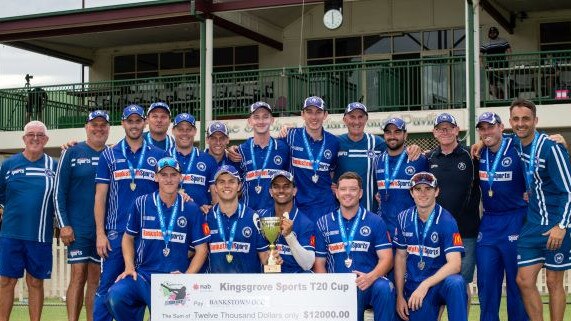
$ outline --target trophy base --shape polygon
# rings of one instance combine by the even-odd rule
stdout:
[[[281,273],[281,265],[264,265],[264,273]]]

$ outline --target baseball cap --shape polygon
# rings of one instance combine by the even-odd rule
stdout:
[[[272,175],[271,179],[271,183],[276,179],[279,177],[283,177],[295,185],[294,180],[293,174],[290,173],[290,172],[283,170],[278,170]]]
[[[152,110],[159,108],[165,109],[168,113],[170,116],[171,110],[170,112],[170,108],[167,103],[161,102],[155,102],[150,105],[147,111],[147,115],[149,115]]]
[[[484,112],[484,113],[480,115],[477,121],[476,127],[477,127],[481,124],[480,123],[484,122],[488,123],[492,125],[499,124],[501,123],[501,118],[496,113],[492,112]]]
[[[264,108],[268,110],[271,114],[272,110],[271,106],[267,103],[262,101],[258,101],[250,105],[250,114],[252,114],[257,110],[260,108]]]
[[[102,110],[96,110],[91,112],[90,112],[87,118],[86,122],[89,122],[97,118],[102,118],[107,122],[109,123],[110,119],[109,114],[106,112]]]
[[[440,124],[444,122],[447,122],[453,125],[454,126],[458,126],[456,121],[455,117],[448,113],[441,113],[435,118],[434,123],[434,127],[436,127]]]
[[[355,110],[361,110],[366,114],[368,115],[367,108],[365,105],[359,102],[351,102],[353,103],[349,103],[346,108],[344,113],[345,115]]]
[[[396,117],[394,117],[389,119],[383,124],[382,128],[383,132],[389,124],[392,124],[396,126],[398,130],[406,131],[406,123],[403,119]]]
[[[227,173],[234,177],[238,179],[238,181],[241,181],[241,178],[238,171],[237,172],[236,168],[230,165],[223,165],[221,166],[220,166],[214,176],[214,181],[216,181],[219,176],[223,174]]]
[[[174,120],[173,127],[176,127],[179,123],[183,122],[187,122],[193,126],[195,126],[196,122],[195,118],[191,115],[187,113],[181,113],[177,115]]]
[[[218,121],[215,121],[210,124],[207,129],[207,138],[216,132],[220,132],[227,136],[229,136],[229,130],[227,126],[223,123]]]
[[[323,99],[319,97],[315,96],[313,96],[306,98],[304,101],[303,109],[305,109],[312,106],[316,107],[322,110],[325,110],[325,103]]]
[[[156,165],[156,173],[158,173],[167,167],[170,167],[174,169],[178,172],[180,173],[181,171],[180,166],[178,162],[175,158],[171,157],[164,157],[159,160]]]
[[[144,110],[141,106],[132,104],[134,105],[130,105],[124,108],[122,116],[122,120],[124,120],[126,119],[130,116],[135,114],[143,118],[145,118],[144,114]]]
[[[493,26],[489,28],[488,33],[493,32],[499,33],[498,29],[494,26]]]
[[[415,186],[421,184],[425,184],[430,186],[431,187],[435,188],[438,186],[436,177],[432,174],[428,172],[419,172],[412,176],[410,180],[411,184],[411,189]]]

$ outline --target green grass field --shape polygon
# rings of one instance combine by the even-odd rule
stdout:
[[[66,309],[64,303],[59,300],[53,299],[48,299],[44,307],[42,315],[42,320],[49,321],[63,321],[67,320]],[[12,311],[10,321],[25,321],[29,320],[27,306],[21,305],[15,305]],[[469,317],[469,321],[478,321],[480,316],[479,304],[472,304]],[[564,320],[571,320],[571,294],[567,298],[567,308],[565,313]],[[500,316],[500,320],[507,320],[506,304],[504,296],[501,307]],[[544,304],[544,319],[549,320],[548,304]],[[83,310],[80,320],[85,321],[85,311]],[[446,312],[441,320],[447,321]],[[542,299],[547,302],[547,296]]]

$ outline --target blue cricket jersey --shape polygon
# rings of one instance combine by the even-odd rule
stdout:
[[[56,175],[54,198],[55,212],[57,221],[60,228],[67,226],[72,226],[75,236],[82,236],[88,238],[95,238],[94,200],[95,198],[95,180],[100,154],[103,152],[95,150],[84,141],[63,151],[60,158]]]
[[[219,204],[214,205],[206,215],[204,230],[209,231],[210,237],[208,264],[206,271],[209,273],[260,273],[262,270],[261,263],[259,259],[258,252],[263,252],[269,249],[268,243],[263,237],[258,229],[255,220],[259,216],[253,210],[240,203],[240,205],[234,214],[229,217],[223,213],[220,213],[220,219],[224,231],[225,239],[222,238],[219,230],[217,221]],[[231,237],[231,230],[235,221],[236,226],[230,252],[228,251],[226,242],[230,241]],[[232,258],[231,262],[227,262],[227,254],[231,252]]]
[[[240,168],[240,164],[229,159],[225,153],[223,157],[219,162],[211,155],[215,160],[217,167],[216,166],[217,170],[220,166],[225,165],[230,165],[238,169]],[[209,149],[207,148],[203,151],[206,153],[210,155],[209,153]],[[214,183],[214,181],[210,182],[213,183]]]
[[[569,228],[571,225],[571,180],[569,155],[566,149],[560,145],[550,140],[546,134],[538,134],[536,154],[531,158],[535,160],[535,169],[530,183],[529,198],[529,204],[526,224],[531,224],[535,226],[544,226],[548,229],[557,224],[563,224]],[[521,156],[525,164],[529,167],[531,149],[532,143],[521,148]]]
[[[211,195],[209,191],[210,185],[212,184],[214,176],[218,168],[215,160],[212,156],[205,152],[200,151],[197,147],[193,147],[193,151],[186,156],[177,151],[174,156],[179,163],[182,171],[183,180],[182,185],[185,191],[193,200],[198,206],[200,206],[211,203]],[[193,153],[195,154],[193,162],[190,169],[188,167]]]
[[[426,156],[421,154],[417,160],[413,161],[408,161],[408,156],[405,150],[401,154],[394,156],[390,156],[386,151],[377,159],[376,170],[376,180],[381,201],[378,213],[384,220],[391,235],[394,236],[394,232],[398,222],[398,216],[400,212],[414,205],[413,199],[410,193],[410,179],[416,173],[429,170],[429,164]],[[385,160],[388,158],[389,167],[389,189],[385,185]],[[401,164],[396,173],[395,171],[398,161],[401,156],[403,157]]]
[[[21,153],[17,153],[5,160],[0,168],[0,204],[4,204],[4,212],[2,218],[2,224],[0,232],[0,236],[8,238],[51,243],[53,236],[53,195],[55,176],[57,165],[53,158],[45,154],[37,161],[31,162]]]
[[[446,257],[446,253],[459,252],[463,253],[464,249],[461,237],[456,222],[451,214],[445,209],[438,204],[436,204],[434,209],[432,225],[427,231],[425,239],[423,243],[420,242],[425,226],[429,222],[422,222],[416,213],[416,207],[412,207],[400,213],[398,220],[398,226],[393,241],[397,249],[406,250],[408,254],[406,262],[406,282],[405,287],[408,293],[412,293],[421,282],[427,278],[433,275],[447,262]],[[425,263],[425,268],[421,270],[417,267],[420,260],[420,245],[423,244],[422,258]],[[415,223],[415,219],[417,221],[418,233],[416,232]]]
[[[189,246],[195,247],[206,242],[210,239],[209,233],[205,235],[202,229],[203,216],[195,202],[184,202],[181,195],[177,195],[179,204],[176,213],[176,219],[168,246],[170,250],[168,256],[164,256],[165,244],[158,215],[157,206],[162,206],[162,211],[167,229],[173,213],[173,208],[168,208],[164,202],[160,201],[160,205],[156,201],[158,191],[150,194],[139,196],[134,202],[129,213],[129,217],[125,233],[135,237],[136,250],[135,257],[135,267],[138,273],[142,273],[147,279],[153,273],[169,273],[177,271],[184,273],[188,268],[190,261],[188,257]]]
[[[375,173],[375,160],[386,148],[386,142],[379,136],[365,133],[362,139],[356,142],[350,139],[347,133],[338,136],[339,146],[337,164],[333,181],[337,182],[339,177],[344,173],[350,171],[358,173],[363,181],[363,195],[360,201],[361,206],[372,212],[377,212],[378,204],[374,197],[377,192],[377,187]]]
[[[293,221],[292,232],[296,237],[301,246],[307,250],[311,251],[315,251],[315,224],[303,213],[294,205],[289,214],[290,219]],[[304,271],[296,261],[292,254],[289,246],[284,237],[281,234],[276,241],[276,248],[284,262],[281,267],[282,273],[299,273]],[[272,207],[259,211],[258,213],[260,217],[275,217],[275,211],[274,207]]]
[[[176,146],[175,139],[171,136],[167,134],[166,138],[164,140],[160,141],[155,140],[151,137],[150,132],[147,132],[143,133],[143,138],[147,143],[148,144],[156,147],[167,152],[170,156],[174,154],[176,150]]]
[[[379,258],[377,254],[377,250],[391,249],[392,247],[389,235],[386,226],[381,217],[366,210],[361,207],[359,212],[352,219],[348,220],[342,217],[347,236],[349,236],[355,220],[359,220],[353,242],[351,243],[350,256],[352,260],[352,264],[349,268],[344,264],[347,257],[343,240],[340,231],[340,225],[338,221],[338,212],[334,211],[321,217],[317,222],[316,241],[316,257],[327,257],[327,271],[330,273],[351,273],[355,270],[367,273],[373,270],[378,263]]]
[[[289,170],[289,146],[282,140],[270,138],[271,150],[269,145],[263,148],[254,144],[253,149],[254,155],[251,154],[251,144],[253,144],[253,138],[248,138],[243,144],[239,145],[239,151],[242,156],[242,160],[239,168],[241,172],[243,184],[241,201],[251,208],[255,210],[267,208],[273,206],[274,202],[269,192],[271,178],[277,170]],[[263,166],[267,155],[267,163],[265,167]],[[254,168],[253,160],[255,158],[256,168]],[[255,191],[259,183],[259,192]]]
[[[136,187],[135,192],[131,190],[130,186],[132,179],[128,164],[122,152],[122,140],[113,147],[103,151],[100,157],[96,177],[96,183],[109,184],[106,206],[105,227],[106,231],[113,231],[119,234],[124,232],[128,217],[128,212],[133,202],[136,197],[154,192],[158,189],[158,184],[154,181],[156,163],[160,159],[168,155],[166,152],[148,144],[145,151],[145,157],[141,168],[135,168],[144,147],[139,148],[134,154],[126,143],[126,155],[135,169],[135,179]]]
[[[307,133],[305,128],[290,128],[287,133],[286,141],[290,147],[291,159],[291,171],[294,176],[296,186],[298,190],[296,197],[296,204],[303,212],[307,214],[312,221],[316,222],[321,216],[335,208],[337,203],[331,188],[332,181],[331,174],[334,170],[337,162],[337,156],[339,148],[339,143],[336,136],[322,129],[323,131],[322,140],[316,141]],[[314,159],[310,159],[304,143],[304,131],[306,135],[308,144]],[[314,173],[313,160],[317,161],[320,158],[317,171]],[[318,178],[317,182],[312,181],[313,174],[317,174]],[[319,155],[321,148],[324,151]]]

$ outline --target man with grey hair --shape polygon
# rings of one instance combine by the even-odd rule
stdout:
[[[53,214],[53,206],[52,195],[54,187],[54,181],[57,164],[53,158],[44,153],[44,148],[48,140],[46,125],[39,121],[30,121],[24,128],[23,140],[25,145],[23,152],[14,155],[6,160],[0,168],[0,204],[4,207],[3,222],[0,232],[0,321],[6,321],[10,319],[14,296],[14,289],[18,279],[22,277],[26,271],[26,281],[29,291],[29,316],[31,321],[37,321],[41,319],[44,297],[43,280],[51,278],[52,260]]]

